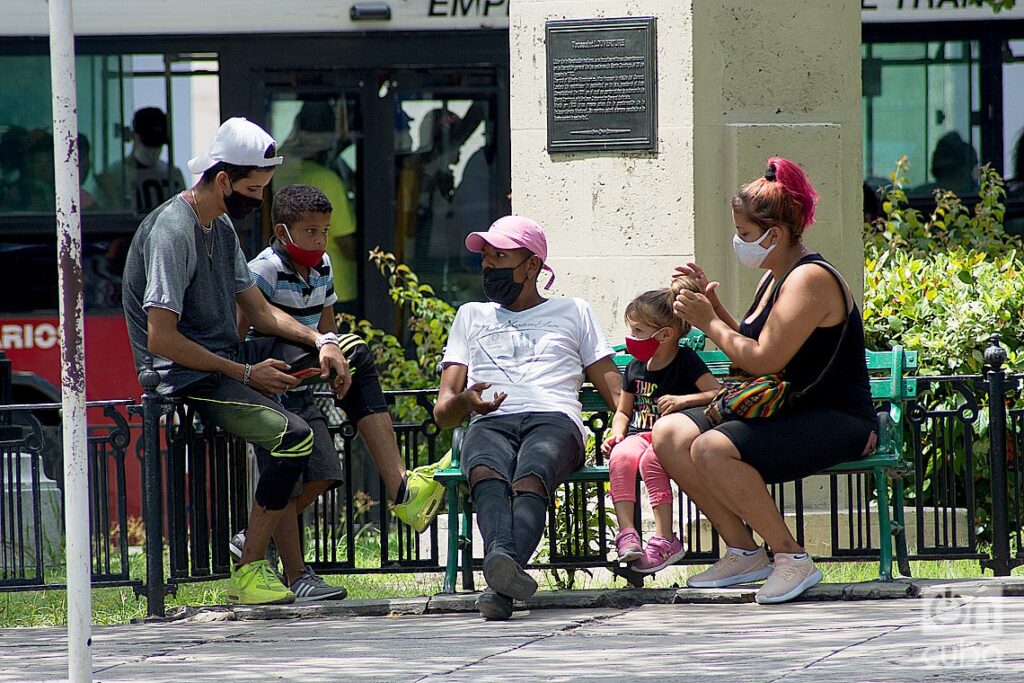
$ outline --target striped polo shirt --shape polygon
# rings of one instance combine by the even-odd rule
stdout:
[[[313,329],[317,329],[324,307],[337,303],[329,255],[325,253],[319,266],[310,268],[308,279],[303,280],[294,269],[290,258],[280,241],[276,240],[248,263],[257,286],[270,303],[292,316],[299,322]]]

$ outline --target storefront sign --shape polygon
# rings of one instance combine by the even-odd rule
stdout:
[[[656,123],[656,19],[651,16],[613,19],[559,20],[546,22],[547,64],[548,153],[573,151],[628,150],[655,151],[657,142]]]
[[[169,34],[274,33],[364,31],[508,29],[510,0],[293,0],[289,2],[259,3],[259,11],[252,11],[252,0],[130,0],[88,0],[75,3],[75,30],[79,35]],[[2,31],[5,36],[47,34],[47,15],[45,3],[35,0],[0,0]]]
[[[862,23],[921,22],[981,20],[1001,20],[1024,19],[1024,3],[1018,2],[1012,9],[1004,9],[996,13],[993,8],[982,0],[861,0],[861,9]]]

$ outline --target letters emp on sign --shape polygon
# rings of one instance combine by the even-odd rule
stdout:
[[[546,22],[547,72],[547,114],[548,152],[657,150],[656,72],[656,19],[652,16],[608,19],[556,20]]]

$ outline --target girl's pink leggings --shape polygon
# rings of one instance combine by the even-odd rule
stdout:
[[[670,479],[662,467],[653,448],[651,432],[646,432],[627,437],[613,448],[610,456],[609,469],[610,491],[613,502],[625,501],[636,502],[636,477],[638,469],[646,485],[651,505],[656,506],[672,502],[672,491]]]

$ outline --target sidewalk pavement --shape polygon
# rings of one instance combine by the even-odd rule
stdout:
[[[666,604],[666,591],[580,591],[594,607],[520,610],[509,622],[486,622],[470,612],[431,613],[410,608],[409,601],[377,601],[395,609],[390,617],[328,616],[326,610],[277,608],[277,613],[260,615],[254,608],[192,611],[179,621],[95,628],[93,642],[95,680],[288,681],[616,681],[627,679],[809,683],[821,681],[1024,681],[1024,599],[1024,582],[1004,581],[919,582],[900,599],[843,599],[831,602],[807,601],[767,607],[736,599],[745,589],[727,591],[725,604]],[[60,680],[66,675],[66,645],[62,629],[28,628],[0,630],[0,681]],[[469,604],[471,596],[459,596],[450,606]],[[548,605],[559,603],[558,595],[545,595]],[[610,592],[633,596],[613,600]]]

